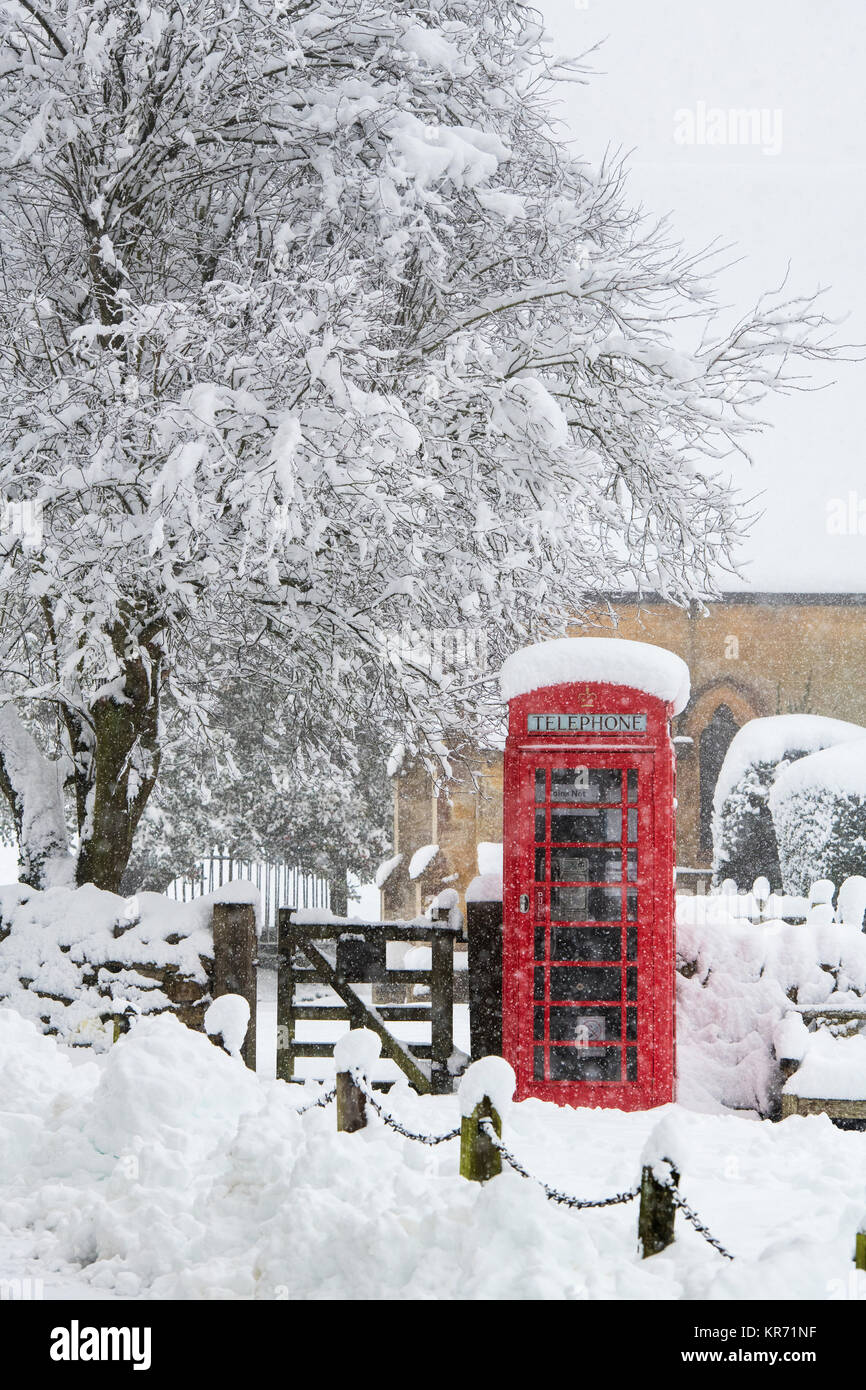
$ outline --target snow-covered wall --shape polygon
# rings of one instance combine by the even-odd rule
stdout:
[[[141,1014],[168,1009],[192,1027],[201,1029],[203,1009],[210,1000],[212,944],[211,918],[214,902],[225,899],[225,889],[183,904],[154,893],[141,893],[127,900],[89,885],[74,889],[57,887],[42,892],[17,883],[0,889],[0,998],[48,1032],[71,1038],[108,1013],[121,1013],[128,1003]]]
[[[677,1012],[678,1100],[694,1109],[719,1110],[722,1106],[771,1113],[777,1108],[781,1081],[773,1040],[782,1021],[793,1006],[862,1006],[866,985],[866,935],[855,927],[841,924],[790,924],[777,920],[758,925],[709,911],[701,922],[699,914],[683,909],[677,917]],[[722,898],[684,899],[685,909],[693,909],[695,902],[721,904]]]

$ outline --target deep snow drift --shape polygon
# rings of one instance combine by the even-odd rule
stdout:
[[[822,1086],[863,1047],[811,1040],[791,1003],[854,1002],[866,985],[866,936],[841,924],[750,923],[736,919],[743,900],[679,898],[678,1056],[680,1104],[642,1113],[564,1108],[534,1100],[503,1106],[503,1139],[535,1176],[581,1198],[612,1195],[638,1183],[642,1157],[675,1143],[682,1193],[736,1259],[729,1264],[678,1216],[676,1244],[663,1254],[642,1262],[636,1252],[637,1203],[593,1211],[570,1211],[547,1200],[539,1188],[508,1170],[482,1187],[459,1178],[457,1140],[432,1148],[402,1139],[370,1112],[366,1131],[337,1135],[334,1107],[296,1112],[320,1092],[256,1074],[169,1015],[139,1017],[128,1034],[102,1053],[49,1038],[6,1002],[0,1008],[0,1278],[42,1279],[47,1298],[699,1299],[866,1298],[866,1278],[852,1268],[853,1237],[866,1211],[866,1134],[841,1132],[822,1116],[761,1122],[755,1108],[771,1104],[780,1086],[773,1042],[790,1057],[802,1043]],[[460,1123],[460,1097],[417,1097],[402,1078],[383,1103],[414,1130],[442,1134]]]
[[[459,1178],[457,1141],[430,1149],[398,1137],[373,1115],[366,1131],[337,1135],[333,1107],[297,1115],[305,1090],[255,1075],[170,1016],[144,1018],[105,1055],[75,1054],[6,1007],[0,1013],[0,1234],[14,1257],[1,1272],[42,1277],[46,1296],[193,1298],[470,1298],[820,1298],[851,1296],[850,1279],[866,1281],[850,1267],[853,1236],[863,1212],[866,1135],[839,1132],[823,1117],[768,1123],[671,1107],[639,1114],[567,1109],[531,1100],[506,1108],[503,1137],[535,1174],[579,1196],[601,1196],[633,1186],[656,1125],[674,1115],[683,1193],[737,1259],[729,1263],[679,1219],[675,1246],[644,1262],[635,1253],[637,1205],[575,1213],[548,1202],[537,1187],[509,1171],[483,1186]],[[385,1101],[411,1127],[441,1133],[459,1122],[458,1097],[420,1098],[400,1086]]]

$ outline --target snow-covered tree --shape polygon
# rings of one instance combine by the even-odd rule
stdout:
[[[57,739],[41,746],[74,800],[78,880],[116,889],[160,766],[165,691],[190,737],[213,737],[212,692],[234,682],[283,692],[285,716],[300,730],[330,729],[335,747],[363,718],[400,724],[408,748],[445,759],[450,728],[480,730],[491,694],[481,675],[441,675],[388,653],[382,635],[402,625],[485,628],[493,657],[533,637],[559,632],[601,588],[649,587],[680,603],[708,588],[736,538],[741,514],[717,460],[744,444],[766,392],[796,386],[795,362],[828,355],[824,317],[811,298],[770,297],[731,326],[718,321],[706,261],[688,255],[629,205],[620,167],[591,168],[570,154],[549,123],[553,80],[578,73],[552,65],[536,12],[516,0],[434,0],[390,6],[367,0],[6,0],[0,11],[4,97],[0,113],[0,490],[11,508],[42,510],[36,534],[8,525],[2,538],[2,701],[25,713],[50,705]],[[0,733],[3,785],[18,800],[14,729],[11,743]]]
[[[318,747],[284,724],[277,701],[251,706],[235,690],[221,692],[213,716],[230,740],[231,755],[218,759],[179,736],[164,750],[159,780],[139,823],[121,891],[164,891],[176,876],[194,876],[196,863],[217,847],[235,859],[270,860],[286,863],[330,879],[332,901],[345,903],[347,874],[369,881],[391,842],[393,814],[383,746],[363,731],[356,731],[350,762],[337,766],[326,748]]]
[[[866,731],[860,731],[860,738],[810,754],[781,772],[769,793],[769,805],[778,842],[783,883],[787,892],[806,893],[814,882],[827,878],[838,888],[848,876],[861,876],[866,868]]]
[[[782,862],[770,800],[776,779],[790,766],[818,750],[866,736],[866,729],[849,722],[811,714],[796,713],[749,720],[733,737],[720,772],[713,799],[714,881],[718,884],[730,878],[743,890],[750,888],[757,876],[766,877],[774,891],[791,881],[791,869]]]

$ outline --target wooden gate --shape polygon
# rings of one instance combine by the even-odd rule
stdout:
[[[334,1044],[298,1041],[295,1028],[299,1021],[345,1021],[350,1028],[369,1028],[381,1038],[383,1056],[394,1061],[420,1094],[446,1094],[452,1090],[455,1060],[453,1033],[453,950],[458,928],[446,922],[325,923],[296,921],[296,909],[280,908],[278,917],[277,1078],[292,1082],[296,1056],[331,1057]],[[367,1005],[352,987],[373,979],[389,984],[427,985],[430,997],[419,1003]],[[385,948],[388,942],[430,943],[432,967],[428,970],[386,969]],[[403,1044],[393,1035],[387,1024],[400,1021],[430,1021],[432,1042],[425,1044]],[[315,982],[327,985],[344,1001],[339,1005],[300,1004],[294,999],[297,985]],[[378,969],[363,970],[365,960],[382,962]],[[335,943],[334,959],[330,959],[326,943]]]

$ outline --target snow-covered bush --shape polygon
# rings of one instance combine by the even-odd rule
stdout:
[[[714,883],[730,877],[742,887],[753,882],[757,875],[767,876],[773,889],[781,888],[783,882],[775,831],[767,800],[777,774],[785,766],[816,751],[866,735],[866,729],[849,722],[808,714],[790,714],[748,721],[737,733],[730,745],[716,784],[713,806]],[[807,888],[812,878],[822,876],[807,871],[801,881]]]
[[[855,742],[825,749],[801,760],[781,773],[772,787],[769,800],[785,887],[791,891],[800,891],[814,879],[829,879],[838,884],[848,876],[860,875],[866,867],[866,741],[866,737]]]

